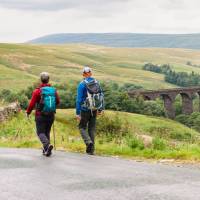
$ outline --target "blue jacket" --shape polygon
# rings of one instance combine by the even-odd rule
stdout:
[[[79,85],[77,89],[77,93],[76,106],[76,115],[80,115],[82,109],[83,112],[84,111],[88,111],[88,108],[84,107],[83,105],[87,97],[87,90],[84,82],[82,81]],[[86,80],[90,82],[91,81],[95,79],[91,77],[89,77],[84,80]]]

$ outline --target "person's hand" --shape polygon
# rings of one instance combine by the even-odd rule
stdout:
[[[104,114],[104,113],[103,109],[102,111],[97,111],[97,115],[99,115],[99,116]]]
[[[80,121],[81,120],[81,116],[80,115],[76,115],[77,122],[78,121]]]

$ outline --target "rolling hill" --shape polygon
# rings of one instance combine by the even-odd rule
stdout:
[[[200,49],[200,34],[151,34],[129,33],[61,33],[59,34],[48,35],[28,41],[28,43],[39,44],[55,44],[78,43],[83,43],[90,44],[107,46],[112,47],[140,47],[145,48],[150,47],[150,48],[154,47],[165,48],[183,48],[196,49]]]
[[[147,62],[151,62],[155,64],[171,64],[176,71],[183,71],[200,73],[200,68],[198,67],[200,63],[200,51],[196,50],[182,49],[141,48],[114,48],[101,46],[82,44],[54,45],[41,45],[19,44],[0,44],[0,90],[7,89],[19,90],[26,87],[34,82],[38,81],[38,76],[41,71],[47,71],[51,73],[52,81],[61,83],[64,82],[79,81],[82,79],[81,72],[83,65],[87,64],[91,65],[94,71],[94,74],[98,79],[107,81],[109,80],[121,83],[131,83],[142,86],[147,89],[171,88],[176,86],[166,83],[163,75],[147,71],[142,70],[142,66]],[[189,60],[190,61],[197,66],[190,66],[186,64]]]

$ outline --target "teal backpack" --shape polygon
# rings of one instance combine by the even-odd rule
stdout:
[[[56,111],[56,89],[52,87],[48,86],[40,88],[41,92],[41,96],[40,107],[41,112],[46,114],[55,113]]]

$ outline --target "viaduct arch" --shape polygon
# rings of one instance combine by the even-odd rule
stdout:
[[[172,119],[176,118],[175,117],[175,109],[173,105],[175,100],[176,96],[180,94],[182,99],[182,113],[185,114],[191,114],[193,111],[193,101],[192,97],[196,94],[200,97],[200,87],[187,87],[183,88],[175,88],[171,89],[153,90],[134,90],[129,92],[129,96],[133,98],[135,98],[139,96],[141,96],[145,99],[143,100],[154,100],[161,97],[162,98],[164,102],[164,106],[166,111],[167,116]],[[200,104],[199,106],[199,111],[200,109]]]

